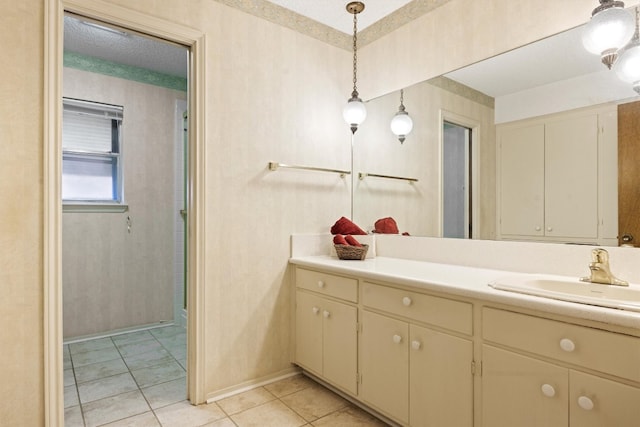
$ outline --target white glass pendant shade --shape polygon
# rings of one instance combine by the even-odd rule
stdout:
[[[359,125],[365,121],[367,114],[366,108],[363,102],[358,98],[351,98],[345,106],[343,110],[343,117],[345,121],[348,125],[355,126]]]
[[[625,46],[631,39],[633,35],[635,27],[634,17],[630,12],[621,7],[611,7],[598,12],[594,15],[586,26],[583,35],[583,42],[584,46],[589,52],[600,55],[612,53]]]
[[[405,111],[400,111],[395,114],[391,121],[390,126],[391,130],[396,136],[404,138],[407,135],[412,131],[413,126],[413,122],[409,114]]]
[[[640,81],[640,44],[636,44],[624,50],[615,66],[616,73],[621,80],[628,83],[635,83]]]

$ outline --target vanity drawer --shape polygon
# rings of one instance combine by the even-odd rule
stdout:
[[[640,338],[620,334],[512,312],[484,307],[482,317],[482,333],[484,340],[490,341],[524,351],[552,358],[617,376],[640,382]]]
[[[470,335],[473,331],[472,324],[472,305],[469,303],[456,301],[444,298],[432,296],[365,282],[363,284],[362,301],[365,306],[433,325]]]
[[[296,268],[296,286],[300,288],[349,301],[354,303],[358,301],[357,279],[348,278],[336,275],[309,270],[301,268]]]

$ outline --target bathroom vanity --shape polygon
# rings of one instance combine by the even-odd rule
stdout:
[[[292,358],[294,363],[313,376],[390,420],[404,426],[619,426],[637,426],[640,422],[640,313],[568,302],[494,289],[487,284],[514,272],[380,256],[365,261],[347,262],[328,256],[295,256],[291,258],[295,302]]]

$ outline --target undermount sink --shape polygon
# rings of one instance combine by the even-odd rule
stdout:
[[[492,288],[507,291],[565,301],[633,311],[640,312],[640,286],[634,285],[624,286],[606,285],[579,281],[578,277],[574,279],[539,275],[515,275],[501,278],[489,284]]]

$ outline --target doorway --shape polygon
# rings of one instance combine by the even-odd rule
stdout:
[[[442,149],[443,155],[442,172],[443,211],[442,215],[443,221],[443,237],[454,238],[470,238],[472,234],[472,202],[471,197],[472,191],[471,156],[472,134],[469,128],[446,121],[443,124],[443,142]]]
[[[73,425],[105,423],[131,415],[117,410],[120,399],[139,402],[137,412],[145,409],[145,399],[150,412],[158,403],[175,403],[186,399],[186,333],[181,314],[175,308],[183,303],[184,267],[183,257],[184,221],[179,212],[184,209],[185,168],[183,164],[184,141],[182,116],[186,109],[188,49],[80,16],[67,14],[64,19],[64,45],[62,145],[62,249],[65,418]]]
[[[480,211],[479,207],[480,169],[479,161],[480,143],[480,124],[478,120],[447,111],[440,110],[440,207],[439,211],[440,221],[440,236],[450,238],[480,238]]]
[[[204,105],[205,91],[200,90],[205,84],[204,61],[204,34],[183,26],[122,7],[89,0],[46,0],[47,18],[45,22],[45,158],[43,163],[45,183],[44,220],[45,249],[44,254],[44,268],[45,392],[45,425],[64,425],[63,337],[62,268],[62,192],[59,178],[62,173],[62,100],[63,42],[64,14],[68,12],[119,28],[183,45],[190,49],[188,103],[190,107],[189,128],[194,130],[188,141],[189,148],[188,169],[189,192],[186,198],[189,215],[188,242],[189,250],[187,258],[188,272],[188,296],[190,310],[188,320],[188,349],[186,354],[189,371],[187,375],[187,398],[194,404],[203,403],[205,399],[202,374],[203,344],[200,340],[202,326],[203,302],[200,296],[204,287],[203,280],[205,267],[202,258],[204,238],[198,233],[204,226],[204,126],[201,108],[195,107]]]

